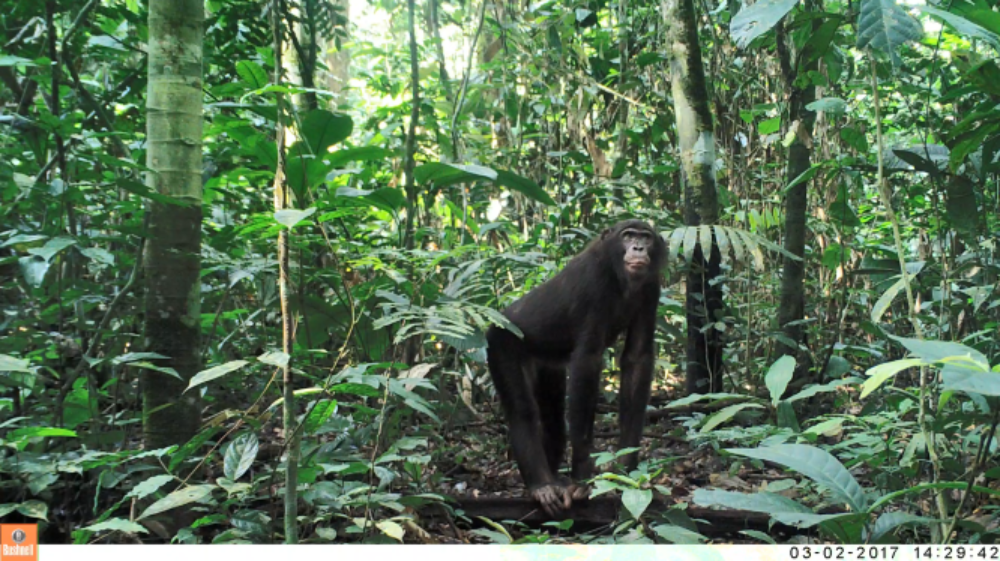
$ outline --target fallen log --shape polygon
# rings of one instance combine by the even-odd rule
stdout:
[[[683,511],[695,523],[698,532],[710,538],[722,538],[731,536],[743,530],[756,530],[771,534],[795,535],[803,532],[776,522],[772,525],[768,514],[738,510],[718,510],[689,506]],[[538,526],[551,520],[530,498],[489,496],[485,497],[451,496],[455,510],[459,510],[475,524],[479,523],[478,517],[484,517],[494,521],[516,520],[531,526]],[[619,496],[603,495],[586,501],[576,502],[562,519],[573,519],[573,531],[583,531],[613,524],[619,519],[622,508]],[[647,509],[648,513],[663,513],[676,507],[675,502],[656,496]],[[421,512],[424,517],[433,518],[440,517],[443,513],[439,508],[428,508]]]

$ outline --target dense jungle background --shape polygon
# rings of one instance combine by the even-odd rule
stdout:
[[[39,522],[42,543],[526,543],[995,543],[1000,535],[1000,466],[995,435],[1000,417],[1000,65],[1000,12],[996,0],[540,0],[532,3],[486,0],[0,0],[0,520]],[[608,350],[596,434],[598,472],[590,501],[575,504],[564,520],[548,520],[528,498],[507,448],[506,426],[486,364],[485,330],[505,322],[499,311],[551,276],[609,225],[634,217],[653,225],[670,247],[657,316],[655,377],[638,470],[622,470],[617,442],[618,355]]]

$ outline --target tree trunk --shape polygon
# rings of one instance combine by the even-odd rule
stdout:
[[[789,355],[799,358],[806,356],[799,350],[803,340],[803,330],[800,322],[804,316],[804,281],[805,267],[804,256],[808,202],[808,182],[801,182],[786,192],[784,246],[785,250],[803,259],[797,260],[784,256],[778,322],[787,340],[778,345],[778,356]],[[788,122],[793,126],[794,138],[789,148],[785,185],[789,184],[810,168],[812,151],[812,133],[817,114],[805,107],[816,99],[816,89],[810,80],[802,87],[795,86],[799,71],[791,67],[791,61],[800,58],[791,56],[785,43],[783,25],[779,23],[777,36],[779,61],[790,93]],[[818,57],[814,57],[802,69],[802,75],[816,70]],[[804,372],[805,361],[798,360],[797,374]],[[818,18],[813,25],[814,32],[818,27],[819,22]]]
[[[333,93],[335,107],[345,102],[343,91],[347,86],[349,81],[350,53],[342,44],[338,47],[333,40],[327,43],[326,65],[328,70],[326,78],[327,89]],[[350,23],[350,10],[348,0],[334,0],[337,6],[341,8],[338,12],[344,16],[343,28],[348,31]],[[347,40],[346,33],[340,40]]]
[[[413,175],[415,168],[416,140],[416,129],[418,125],[420,112],[419,65],[418,52],[415,31],[415,0],[408,0],[408,30],[411,74],[411,87],[412,93],[410,123],[405,142],[405,157],[404,166],[405,192],[407,201],[403,245],[406,250],[414,248],[414,235],[417,207],[417,191]]]
[[[147,282],[145,321],[145,350],[170,357],[157,364],[175,369],[181,379],[156,371],[142,370],[144,440],[147,449],[182,443],[194,436],[200,426],[199,407],[195,392],[183,394],[189,379],[200,370],[200,253],[202,206],[202,60],[204,9],[202,0],[149,0],[149,29],[147,113],[147,183],[153,191],[184,201],[186,207],[154,202],[149,203],[149,230],[143,261]]]
[[[709,108],[709,96],[697,31],[697,23],[693,0],[664,0],[663,8],[669,46],[671,78],[685,201],[685,225],[690,226],[714,224],[718,218],[718,199],[714,169],[715,143],[712,118]],[[712,282],[720,273],[720,253],[714,242],[708,261],[699,248],[694,254],[687,278],[686,313],[688,324],[686,358],[686,386],[688,393],[722,391],[722,332],[712,325],[720,319],[723,303],[721,286]]]

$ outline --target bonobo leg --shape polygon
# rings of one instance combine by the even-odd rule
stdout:
[[[566,447],[566,369],[541,366],[537,370],[537,397],[543,425],[543,446],[545,450],[548,466],[554,480],[559,480],[559,473]]]
[[[603,370],[603,358],[600,346],[580,344],[570,360],[569,399],[569,413],[570,439],[572,447],[572,460],[571,467],[573,483],[570,490],[573,499],[586,499],[589,495],[589,489],[584,481],[593,476],[594,464],[591,455],[596,408],[600,387],[600,377]]]
[[[619,449],[637,447],[640,443],[650,394],[654,368],[654,348],[653,331],[655,327],[655,306],[651,306],[652,313],[641,312],[641,316],[636,318],[628,333],[621,359],[621,386],[619,396],[619,420],[620,428]],[[638,464],[638,453],[631,453],[622,458],[627,471],[634,470]]]
[[[553,516],[571,506],[572,500],[569,491],[556,480],[549,466],[547,453],[543,445],[544,426],[541,410],[549,404],[538,402],[538,376],[521,340],[505,330],[491,328],[487,335],[489,368],[507,418],[509,442],[528,491],[532,498],[541,504],[546,513]]]

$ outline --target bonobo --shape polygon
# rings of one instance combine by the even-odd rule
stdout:
[[[605,231],[551,279],[532,290],[504,311],[504,315],[523,332],[523,339],[505,329],[494,326],[487,332],[489,368],[507,419],[511,448],[530,496],[552,517],[569,508],[574,500],[586,499],[590,492],[583,482],[591,477],[594,469],[591,451],[596,407],[600,390],[604,350],[615,343],[622,332],[627,332],[621,363],[620,420],[620,447],[635,447],[640,442],[653,373],[655,320],[660,291],[660,269],[666,255],[665,243],[648,224],[639,220],[626,220]],[[566,421],[567,369],[569,373],[569,439],[572,446],[570,481],[563,481],[558,474],[566,445]],[[639,461],[636,453],[624,457],[626,466],[633,470]]]

